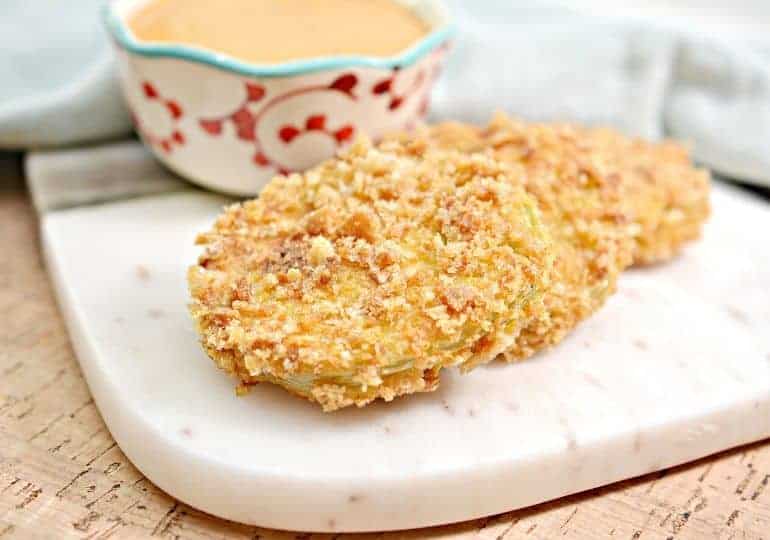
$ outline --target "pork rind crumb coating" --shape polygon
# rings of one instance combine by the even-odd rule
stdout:
[[[521,173],[486,156],[431,150],[419,143],[386,143],[377,149],[360,140],[345,154],[305,173],[275,178],[256,199],[229,207],[210,231],[197,239],[206,249],[188,276],[193,302],[190,308],[205,349],[220,368],[237,376],[245,387],[263,380],[275,383],[330,410],[437,388],[440,368],[454,365],[466,369],[489,360],[510,346],[522,330],[545,315],[542,296],[548,288],[553,258],[550,239],[535,203],[514,178]]]
[[[534,321],[503,356],[509,360],[525,358],[542,348],[558,343],[581,321],[596,311],[615,290],[619,273],[633,262],[643,264],[664,260],[673,256],[685,242],[697,238],[709,211],[709,173],[692,167],[685,149],[674,143],[654,144],[627,138],[609,129],[591,129],[562,124],[535,124],[522,122],[498,113],[486,128],[450,122],[432,126],[419,135],[435,147],[471,152],[487,152],[502,161],[524,167],[525,189],[534,197],[554,241],[556,255],[552,285],[543,297],[549,317]]]
[[[619,273],[630,264],[633,245],[629,220],[623,210],[615,178],[610,174],[606,163],[587,148],[574,129],[568,126],[529,125],[498,117],[489,127],[481,128],[465,124],[446,123],[433,126],[419,135],[433,147],[458,149],[467,152],[485,151],[504,162],[524,168],[525,188],[536,201],[545,224],[553,239],[555,259],[551,283],[543,298],[548,316],[532,321],[503,355],[508,360],[523,359],[544,348],[558,343],[581,321],[596,311],[615,290]]]
[[[609,128],[591,128],[568,124],[549,124],[527,123],[498,112],[486,127],[449,122],[432,126],[425,134],[442,147],[471,152],[492,151],[498,159],[517,162],[531,169],[558,163],[593,163],[597,171],[606,177],[607,190],[614,191],[616,209],[631,225],[629,230],[634,240],[633,263],[642,265],[666,261],[676,256],[685,244],[700,237],[703,225],[710,215],[710,176],[707,170],[694,167],[686,147],[673,141],[653,143],[641,139],[627,137]],[[533,179],[528,185],[531,192],[540,180]]]
[[[666,261],[676,256],[686,244],[699,238],[704,224],[710,215],[710,174],[705,170],[694,167],[686,147],[673,141],[652,143],[639,139],[625,137],[610,129],[584,129],[579,134],[610,166],[612,174],[616,174],[619,180],[618,187],[624,210],[634,227],[634,264],[647,265]]]

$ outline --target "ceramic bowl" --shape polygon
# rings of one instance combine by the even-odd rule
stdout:
[[[254,195],[276,174],[303,170],[330,156],[362,134],[375,139],[387,132],[412,129],[427,112],[430,91],[441,69],[452,31],[444,4],[437,0],[402,0],[429,24],[432,32],[403,53],[393,57],[338,56],[268,65],[250,64],[206,49],[174,44],[153,44],[137,41],[126,23],[128,16],[148,0],[118,0],[105,7],[105,20],[116,47],[122,88],[140,137],[162,162],[187,179],[211,189],[237,195]]]

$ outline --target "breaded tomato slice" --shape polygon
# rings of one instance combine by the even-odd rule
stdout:
[[[526,123],[498,113],[485,128],[450,122],[431,126],[418,135],[435,148],[486,153],[506,163],[524,168],[525,189],[533,196],[554,241],[555,261],[552,283],[543,298],[549,316],[533,321],[504,355],[507,360],[526,358],[538,350],[558,343],[580,322],[597,310],[614,291],[619,273],[632,263],[644,264],[669,259],[688,241],[697,238],[709,212],[709,174],[692,166],[685,150],[674,142],[656,144],[628,138],[608,129],[593,129],[563,124]],[[402,136],[400,140],[413,139],[412,135]]]
[[[608,210],[622,216],[630,226],[628,230],[634,239],[633,258],[634,264],[647,264],[665,261],[675,256],[686,243],[697,239],[710,213],[710,176],[708,171],[694,166],[685,147],[674,141],[652,142],[625,136],[611,129],[582,127],[577,125],[528,123],[498,113],[486,127],[449,122],[432,126],[422,134],[439,146],[469,152],[493,151],[498,159],[523,165],[531,171],[557,167],[560,171],[579,168],[604,176],[603,201]],[[537,189],[542,181],[533,179],[529,184],[530,191]],[[571,205],[571,201],[565,200],[562,206]]]
[[[424,145],[391,142],[376,148],[361,140],[346,153],[302,174],[275,177],[257,199],[229,207],[210,231],[199,236],[198,242],[207,248],[188,276],[192,298],[191,311],[207,353],[221,368],[239,377],[243,387],[262,381],[278,384],[295,394],[317,402],[327,411],[437,388],[440,368],[456,365],[466,369],[493,358],[511,345],[522,329],[544,315],[542,298],[551,274],[552,258],[550,239],[537,208],[516,177],[521,171],[485,156],[425,149]]]
[[[499,117],[490,126],[483,128],[457,123],[446,123],[432,126],[417,136],[433,148],[454,149],[466,152],[484,152],[513,166],[524,168],[524,187],[534,199],[552,238],[555,258],[551,284],[542,296],[548,317],[535,319],[526,327],[505,354],[509,360],[525,358],[537,351],[560,342],[577,324],[600,308],[608,296],[614,292],[620,272],[630,264],[633,245],[632,231],[614,180],[604,162],[583,145],[575,130],[569,127],[525,124]],[[402,136],[402,140],[410,140],[415,136]]]

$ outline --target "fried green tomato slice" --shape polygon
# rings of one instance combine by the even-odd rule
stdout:
[[[639,265],[663,262],[676,256],[687,243],[699,238],[704,224],[710,215],[710,176],[708,171],[694,166],[685,147],[673,140],[656,143],[625,136],[609,128],[590,128],[567,124],[541,124],[524,122],[498,113],[486,127],[449,122],[432,126],[426,133],[435,145],[469,152],[492,151],[499,160],[520,163],[531,170],[546,170],[550,167],[584,170],[587,174],[604,176],[598,180],[603,184],[601,202],[609,212],[617,215],[629,224],[628,230],[633,238],[633,263]],[[562,189],[556,185],[552,190],[555,197],[564,198],[562,208],[572,205],[568,198],[573,187],[569,184]],[[533,178],[527,189],[532,193],[542,185],[542,179]],[[539,199],[540,207],[546,202],[533,193]]]
[[[618,188],[625,213],[633,224],[634,248],[634,265],[646,265],[664,262],[676,256],[686,244],[699,238],[704,224],[710,215],[710,175],[707,170],[694,167],[687,149],[675,141],[652,143],[639,139],[626,137],[608,128],[581,129],[578,134],[593,151],[607,162],[618,181]]]
[[[580,322],[596,311],[615,290],[619,273],[630,264],[633,244],[630,224],[624,212],[616,181],[610,174],[607,164],[585,147],[575,131],[569,127],[525,124],[498,117],[491,125],[484,128],[459,123],[446,123],[432,126],[418,136],[431,147],[469,152],[486,152],[505,163],[525,169],[521,176],[526,190],[535,200],[543,220],[552,238],[555,258],[551,284],[542,296],[548,317],[531,320],[504,355],[507,360],[523,359],[544,348],[557,344]],[[401,140],[408,140],[414,136],[401,136]]]
[[[325,411],[437,388],[440,368],[456,366],[466,369],[490,360],[513,343],[520,331],[544,314],[542,297],[548,286],[552,264],[550,239],[533,200],[512,177],[521,173],[487,156],[432,150],[418,144],[387,143],[378,148],[360,140],[346,153],[304,173],[276,177],[265,188],[259,198],[227,208],[211,230],[197,239],[206,249],[187,276],[192,297],[191,312],[206,351],[219,367],[239,377],[243,389],[262,380],[280,385],[291,392],[321,404]]]
[[[698,237],[709,212],[709,173],[692,167],[685,149],[673,142],[655,144],[628,138],[608,129],[592,129],[563,124],[529,124],[498,113],[486,127],[448,122],[429,127],[421,135],[432,147],[470,152],[486,152],[504,162],[524,167],[525,188],[533,197],[554,240],[555,261],[552,285],[543,297],[549,317],[536,320],[522,332],[514,345],[502,355],[509,360],[526,358],[538,350],[558,343],[580,322],[600,308],[615,289],[619,274],[632,263],[643,264],[665,260],[676,254],[683,244]],[[407,140],[413,136],[402,136],[398,139]]]

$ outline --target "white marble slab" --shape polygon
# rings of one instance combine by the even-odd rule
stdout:
[[[671,265],[629,272],[607,307],[554,350],[522,364],[484,366],[468,376],[447,373],[438,392],[325,416],[314,406],[264,384],[244,398],[235,397],[232,381],[216,370],[198,347],[186,310],[185,269],[197,256],[191,240],[215,215],[223,199],[199,193],[171,194],[96,207],[51,212],[43,217],[43,236],[50,268],[80,361],[101,413],[122,450],[158,486],[187,503],[218,516],[269,527],[319,531],[357,531],[408,528],[457,521],[517,508],[685,462],[734,446],[770,436],[770,243],[770,208],[724,187],[714,194],[715,215],[703,241]]]

